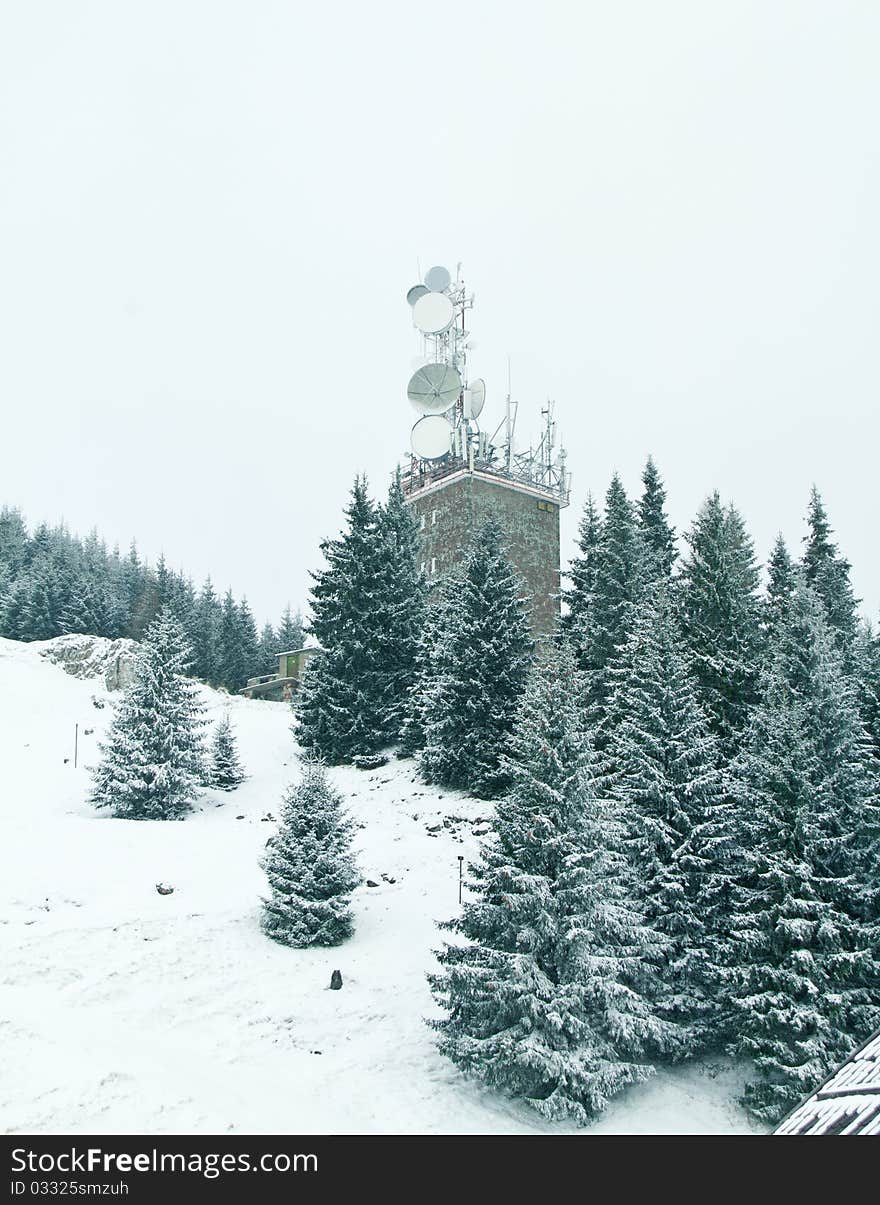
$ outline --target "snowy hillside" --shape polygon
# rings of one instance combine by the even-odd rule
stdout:
[[[0,1083],[0,1130],[8,1132],[331,1132],[500,1133],[563,1132],[522,1107],[472,1085],[436,1052],[424,1019],[434,1008],[425,979],[439,935],[434,923],[457,909],[458,855],[473,856],[490,805],[423,787],[406,760],[369,773],[348,768],[331,771],[359,825],[358,852],[366,883],[355,893],[356,936],[337,950],[292,951],[274,944],[259,931],[259,902],[265,881],[258,864],[283,788],[298,773],[287,706],[204,692],[212,721],[229,708],[250,779],[232,795],[206,791],[199,812],[180,823],[126,822],[99,815],[84,801],[97,743],[113,711],[102,677],[80,681],[39,655],[38,648],[0,639]],[[747,1132],[754,1128],[734,1101],[741,1084],[732,1069],[693,1068],[661,1075],[615,1102],[589,1132]],[[345,979],[341,992],[327,990],[336,967]],[[79,767],[72,766],[75,723],[79,723]],[[173,885],[173,895],[157,894],[159,882]]]

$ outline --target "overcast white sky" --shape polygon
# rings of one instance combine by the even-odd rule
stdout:
[[[404,295],[422,265],[459,263],[475,298],[471,368],[488,382],[487,418],[500,417],[509,353],[524,438],[539,428],[541,403],[553,397],[574,477],[572,505],[562,521],[567,559],[587,489],[602,495],[615,468],[633,492],[649,451],[666,477],[673,522],[686,528],[704,495],[716,487],[742,509],[763,560],[778,529],[798,548],[810,483],[820,486],[867,612],[880,608],[877,483],[880,419],[877,319],[880,272],[880,5],[873,0],[622,3],[283,3],[266,0],[0,0],[0,500],[20,505],[31,521],[63,518],[77,531],[97,525],[111,543],[137,537],[142,552],[248,595],[260,621],[304,600],[320,537],[336,533],[352,475],[362,469],[382,494],[415,419],[404,393],[417,345]]]

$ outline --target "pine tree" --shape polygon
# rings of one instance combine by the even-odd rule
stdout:
[[[643,493],[638,506],[638,523],[645,555],[644,572],[649,579],[668,579],[677,556],[674,528],[670,525],[665,511],[666,493],[662,479],[650,455],[642,475]]]
[[[219,648],[220,607],[215,594],[211,578],[207,577],[203,585],[195,605],[193,640],[193,668],[195,676],[205,682],[216,684],[220,681],[221,670]]]
[[[880,946],[878,942],[875,875],[878,858],[878,801],[854,696],[820,600],[803,580],[796,580],[788,616],[778,631],[762,683],[762,699],[754,712],[743,751],[735,761],[744,868],[730,924],[734,969],[728,988],[734,1022],[733,1053],[751,1055],[758,1075],[747,1089],[744,1102],[756,1115],[775,1122],[846,1054],[854,1039],[866,1036],[880,1019]]]
[[[238,639],[244,679],[236,689],[241,689],[250,677],[259,675],[261,666],[259,639],[254,618],[246,598],[242,598],[237,608],[238,620]],[[233,689],[232,683],[229,689]]]
[[[399,740],[407,713],[407,701],[416,681],[419,659],[419,643],[424,621],[426,585],[417,560],[419,538],[416,522],[404,498],[399,469],[390,486],[387,502],[378,515],[377,536],[379,540],[376,607],[381,616],[379,660],[382,670],[382,696],[380,702],[380,717],[383,744]]]
[[[813,485],[808,512],[809,533],[804,542],[803,566],[808,584],[812,586],[821,599],[838,645],[846,660],[847,669],[851,668],[849,660],[857,623],[856,605],[850,581],[850,563],[842,557],[831,537],[833,533],[820,495]]]
[[[594,502],[592,494],[588,493],[583,514],[580,521],[578,544],[580,555],[571,561],[568,576],[571,584],[563,593],[563,600],[567,603],[568,610],[562,621],[562,630],[571,634],[579,629],[591,607],[595,588],[596,568],[602,525],[600,516]]]
[[[854,671],[860,711],[863,724],[870,740],[875,759],[878,763],[877,771],[880,775],[880,630],[876,634],[867,622],[861,622],[858,627],[854,649]]]
[[[238,692],[245,686],[249,678],[257,674],[259,665],[259,647],[254,620],[246,599],[236,605],[231,590],[227,590],[222,602],[217,629],[217,642],[218,674],[219,681],[231,692]]]
[[[271,623],[266,622],[261,630],[259,640],[259,674],[277,672],[278,660],[278,653],[282,651],[279,645],[277,634]]]
[[[109,611],[107,595],[93,578],[83,573],[77,581],[71,601],[61,612],[60,621],[65,632],[98,635],[104,635],[109,625]]]
[[[597,802],[590,783],[590,752],[580,728],[574,658],[552,648],[542,650],[522,701],[508,765],[513,787],[497,806],[494,834],[471,869],[473,898],[466,901],[460,918],[440,927],[462,934],[466,944],[447,944],[437,955],[443,971],[428,978],[446,1016],[430,1024],[439,1032],[439,1049],[460,1068],[514,1097],[524,1099],[546,1117],[588,1121],[625,1085],[646,1079],[652,1071],[644,1052],[663,1045],[665,1026],[654,1018],[648,997],[653,938],[632,901],[634,886],[620,847],[620,826],[611,808]]]
[[[210,786],[227,791],[233,790],[243,782],[246,777],[237,750],[237,745],[228,712],[215,728],[212,741],[210,760]]]
[[[278,647],[277,651],[282,652],[294,651],[302,647],[304,638],[304,628],[302,616],[299,611],[293,616],[291,612],[289,604],[284,611],[278,629]]]
[[[179,623],[167,608],[148,629],[136,659],[133,680],[118,705],[106,741],[100,744],[102,759],[93,772],[92,804],[99,808],[109,808],[117,818],[166,820],[179,819],[191,810],[205,775],[201,730],[204,726],[203,707],[194,684],[184,677],[189,655]]]
[[[604,518],[596,553],[596,565],[590,602],[571,630],[581,670],[585,673],[588,691],[588,717],[597,728],[601,722],[609,690],[607,677],[609,664],[629,634],[635,604],[641,595],[643,587],[643,548],[634,510],[616,473],[607,491]]]
[[[282,944],[299,948],[313,946],[336,946],[350,936],[354,929],[349,897],[361,880],[351,848],[354,825],[344,813],[341,796],[329,783],[321,764],[305,762],[300,782],[289,788],[284,798],[278,830],[269,842],[263,865],[269,881],[270,895],[264,902],[262,926],[265,933]]]
[[[0,562],[7,567],[10,578],[14,578],[25,567],[28,545],[28,537],[27,528],[21,511],[4,505],[0,511]]]
[[[693,663],[700,699],[725,755],[734,753],[757,696],[757,683],[762,653],[759,600],[757,593],[759,574],[752,543],[741,517],[732,504],[724,508],[716,491],[702,506],[687,540],[690,550],[684,561],[680,579],[683,630]]]
[[[709,839],[725,801],[726,783],[718,769],[719,752],[695,692],[668,586],[657,582],[652,599],[642,600],[630,635],[610,670],[611,692],[606,719],[607,730],[603,779],[604,791],[617,801],[627,826],[626,851],[640,890],[647,923],[665,940],[657,973],[662,985],[657,1000],[658,1015],[677,1028],[677,1055],[692,1054],[710,1041],[717,1009],[713,963],[725,922],[714,903],[717,841]]]
[[[503,549],[501,528],[494,518],[489,518],[477,529],[468,548],[462,568],[442,585],[437,604],[436,640],[430,652],[430,666],[422,708],[425,743],[418,762],[427,781],[463,789],[482,798],[493,798],[506,787],[506,774],[500,761],[512,729],[516,706],[525,683],[531,649],[528,622],[520,597],[521,588]]]
[[[380,603],[382,579],[382,546],[375,507],[367,492],[366,479],[357,478],[346,510],[347,528],[339,539],[321,543],[327,567],[313,577],[311,631],[326,654],[311,661],[294,703],[296,719],[295,734],[303,748],[332,763],[349,760],[353,755],[374,753],[388,743],[385,719],[387,673],[382,661],[386,615]]]
[[[430,604],[425,607],[416,652],[413,677],[404,700],[399,749],[402,755],[412,756],[425,748],[425,731],[426,711],[433,674],[433,652],[444,631],[443,612],[437,601],[440,596],[438,583],[425,592]]]
[[[31,590],[31,580],[27,572],[23,572],[9,583],[6,589],[3,610],[1,631],[4,637],[14,640],[30,640],[27,616],[27,608]]]
[[[24,603],[23,632],[21,639],[32,640],[46,640],[62,634],[61,610],[53,560],[50,555],[43,555],[33,561],[26,576],[27,590]]]
[[[769,571],[764,625],[767,635],[772,639],[787,615],[794,586],[794,566],[783,537],[779,534],[774,544],[768,566]]]

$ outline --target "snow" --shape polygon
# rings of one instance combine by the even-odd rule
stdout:
[[[79,680],[40,656],[40,648],[0,639],[0,1083],[0,1131],[44,1133],[543,1133],[572,1131],[468,1081],[438,1053],[423,1018],[435,1012],[425,976],[441,936],[434,925],[458,907],[458,855],[474,856],[491,805],[420,785],[412,762],[395,760],[374,772],[343,767],[330,771],[359,826],[357,848],[363,875],[379,884],[355,892],[356,936],[336,949],[296,951],[273,944],[259,929],[260,898],[266,884],[258,863],[285,785],[298,773],[288,706],[202,689],[212,723],[229,710],[249,779],[235,792],[206,791],[199,810],[183,822],[122,822],[95,812],[86,801],[89,766],[112,715],[112,698],[99,678]],[[744,1084],[741,1069],[727,1065],[676,1069],[626,1092],[587,1133],[740,1133],[758,1129],[735,1102]],[[74,724],[79,723],[79,766],[72,767]],[[343,974],[342,991],[329,991],[331,972]],[[173,885],[173,894],[159,895],[157,883]]]

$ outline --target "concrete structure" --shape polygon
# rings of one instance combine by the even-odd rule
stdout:
[[[495,514],[506,534],[511,562],[525,585],[533,634],[539,638],[555,631],[560,615],[560,557],[559,510],[568,503],[567,491],[507,475],[503,470],[485,464],[478,466],[451,457],[430,468],[420,468],[425,462],[414,461],[413,468],[403,479],[404,492],[418,522],[421,541],[421,563],[430,582],[438,579],[459,563],[476,527],[490,514]]]
[[[306,666],[313,657],[324,652],[320,647],[312,646],[278,653],[278,672],[249,679],[247,685],[239,692],[249,698],[262,698],[277,701],[289,701],[299,688]]]

